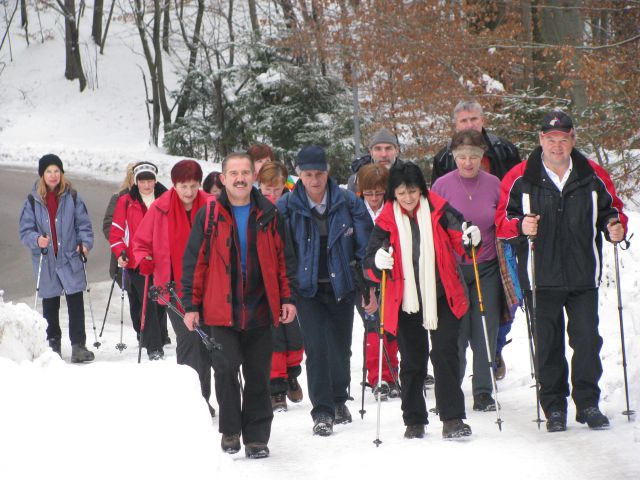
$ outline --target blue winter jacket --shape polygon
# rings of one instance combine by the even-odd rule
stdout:
[[[340,188],[335,181],[329,178],[327,186],[328,192],[328,240],[327,244],[328,254],[327,262],[331,283],[336,299],[339,301],[347,295],[355,291],[356,285],[353,277],[352,266],[359,268],[364,258],[367,244],[373,227],[373,223],[363,203],[351,192]],[[286,219],[297,257],[298,294],[309,299],[317,294],[318,264],[320,245],[320,236],[310,208],[304,185],[299,179],[293,191],[286,193],[277,203],[277,207]]]
[[[91,221],[86,207],[80,196],[76,195],[75,203],[69,188],[60,197],[55,222],[56,233],[58,245],[58,256],[54,255],[54,250],[50,243],[47,254],[42,261],[39,294],[41,298],[49,298],[59,296],[63,294],[73,294],[86,289],[86,283],[81,260],[76,250],[79,240],[90,250],[93,245],[93,234]],[[28,198],[25,202],[19,218],[19,234],[21,243],[31,249],[31,255],[34,274],[34,279],[37,279],[38,269],[41,251],[37,244],[38,237],[45,234],[52,238],[48,209],[37,192],[37,181],[32,190],[34,201],[33,209]]]

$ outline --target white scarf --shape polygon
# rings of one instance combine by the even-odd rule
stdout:
[[[140,194],[142,199],[144,203],[147,208],[148,209],[155,199],[155,197],[154,193],[152,193],[148,195],[143,195],[141,192]]]
[[[435,254],[429,202],[425,197],[420,197],[420,206],[416,214],[420,235],[420,249],[418,278],[420,286],[423,320],[423,327],[428,330],[436,330],[438,325],[435,267]],[[420,308],[420,302],[418,298],[413,265],[413,255],[411,225],[409,217],[403,213],[398,202],[394,200],[393,207],[395,221],[398,228],[404,278],[404,289],[402,303],[402,310],[407,313],[417,313]]]

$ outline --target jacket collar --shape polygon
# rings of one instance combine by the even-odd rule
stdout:
[[[276,210],[275,206],[267,198],[263,196],[257,188],[253,187],[250,193],[250,200],[251,208],[256,210],[256,219],[261,226],[269,222],[275,214]],[[230,216],[231,206],[226,190],[223,189],[217,201],[225,212],[225,214]]]
[[[176,190],[173,186],[169,189],[153,202],[152,207],[154,207],[161,211],[163,214],[167,214],[171,203],[171,194]],[[211,195],[206,193],[202,190],[199,190],[197,195],[203,199],[203,203],[206,203],[207,198]]]
[[[542,181],[543,175],[546,179],[548,177],[542,163],[542,147],[538,146],[532,152],[529,157],[523,176],[526,181],[538,185],[542,185]],[[589,163],[588,159],[580,152],[574,148],[570,154],[573,164],[573,170],[567,183],[572,183],[574,180],[580,182],[593,176],[593,169]]]
[[[306,216],[311,216],[311,210],[307,198],[306,190],[301,180],[298,180],[294,189],[290,194],[289,207]],[[329,176],[327,184],[327,190],[328,194],[327,199],[327,213],[330,214],[342,205],[345,201],[343,195],[340,194],[340,188],[336,182]]]

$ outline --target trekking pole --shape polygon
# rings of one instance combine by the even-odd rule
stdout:
[[[125,281],[126,269],[121,266],[121,312],[120,317],[121,315],[120,330],[120,342],[116,344],[115,348],[121,352],[128,347],[123,342],[123,327],[124,307]],[[126,258],[123,251],[122,256]]]
[[[113,280],[111,285],[105,312],[104,316],[103,321],[99,335],[100,339],[102,337],[110,305],[115,284],[116,283],[117,273],[116,274]]]
[[[532,298],[531,319],[531,326],[534,348],[534,353],[533,357],[534,361],[535,385],[536,391],[536,399],[537,417],[534,421],[538,424],[538,430],[543,420],[541,420],[540,409],[540,393],[539,370],[538,338],[537,321],[537,292],[535,270],[535,236],[530,236],[528,240],[530,253],[529,257],[531,276],[531,294]]]
[[[529,354],[530,366],[530,371],[531,379],[535,378],[534,353],[532,334],[529,312],[530,311],[528,302],[525,297],[525,304],[524,308],[526,320],[528,337]]]
[[[36,290],[34,302],[34,310],[37,310],[37,303],[39,292],[40,283],[41,275],[41,270],[43,258],[45,256],[48,254],[48,248],[46,247],[44,248],[40,248],[41,253],[40,255],[38,269],[36,288]],[[47,238],[46,234],[42,237]]]
[[[86,268],[87,258],[85,254],[84,254],[82,241],[78,241],[78,247],[79,255],[82,262],[86,285],[86,290],[89,301],[89,305],[91,318],[95,341],[93,345],[95,348],[99,348],[101,344],[98,340],[96,326],[93,311],[90,286],[88,280]]]
[[[482,324],[488,361],[488,365],[492,382],[495,398],[497,420],[495,422],[498,426],[500,431],[502,431],[502,425],[503,421],[500,415],[500,405],[498,399],[498,391],[495,377],[493,356],[491,353],[488,336],[485,313],[482,294],[478,269],[475,246],[472,245],[471,249],[474,271],[480,310]]]
[[[141,318],[140,331],[140,339],[138,349],[138,364],[142,363],[141,362],[141,358],[142,346],[144,339],[144,332],[145,322],[147,303],[147,299],[149,291],[149,281],[150,275],[145,275],[145,281],[143,293],[143,302]]]
[[[365,313],[365,321],[363,337],[363,354],[362,375],[362,379],[361,386],[362,384],[361,408],[359,411],[361,418],[362,420],[366,411],[364,408],[364,402],[366,383],[366,375],[367,371],[366,364],[367,328],[366,324],[367,320],[367,316]]]
[[[385,301],[386,279],[386,270],[382,270],[381,296],[380,315],[379,342],[379,352],[380,352],[378,364],[378,391],[380,391],[382,379],[382,360],[383,356],[382,354],[384,346],[383,344],[384,328],[384,309]],[[381,399],[382,395],[378,395],[376,435],[376,438],[373,443],[378,447],[382,442],[380,439],[380,426],[381,404]]]
[[[613,242],[614,249],[615,269],[617,296],[618,308],[621,338],[622,360],[626,405],[626,410],[621,413],[627,417],[628,421],[631,422],[631,417],[636,412],[630,409],[628,386],[627,369],[626,354],[624,333],[623,314],[620,280],[618,250],[618,242]],[[627,242],[627,249],[628,247],[628,240]]]

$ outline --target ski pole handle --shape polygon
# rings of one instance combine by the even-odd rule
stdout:
[[[82,241],[78,241],[78,245],[77,243],[80,258],[83,263],[87,263],[87,258],[85,254],[84,254]]]
[[[47,255],[48,253],[48,247],[42,247],[44,248],[40,248],[42,256],[43,255]],[[43,234],[42,237],[44,238],[48,238],[48,236],[47,234]]]

